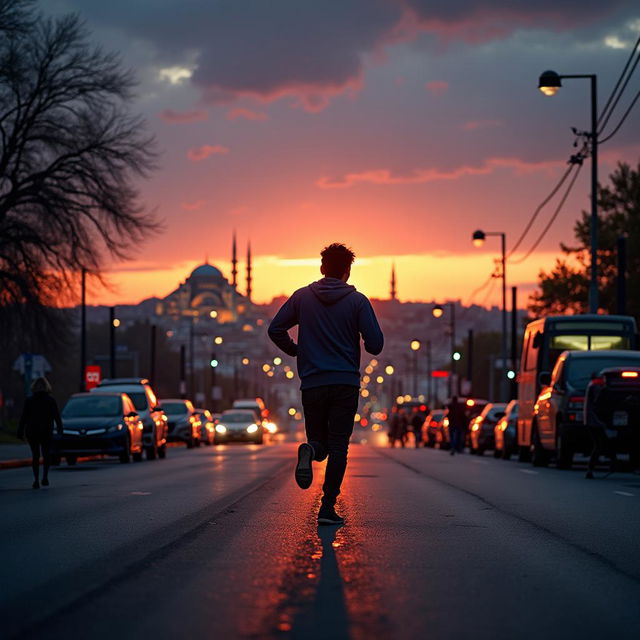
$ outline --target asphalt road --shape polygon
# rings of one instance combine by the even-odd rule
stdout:
[[[322,472],[318,472],[311,489],[303,493],[292,481],[295,443],[236,445],[194,450],[172,449],[167,460],[120,465],[116,462],[93,462],[53,470],[50,489],[31,490],[29,468],[0,471],[0,634],[4,637],[45,638],[339,638],[369,639],[640,638],[640,477],[626,473],[586,482],[581,471],[565,472],[467,455],[453,457],[439,451],[353,445],[340,510],[348,522],[343,528],[315,526]]]

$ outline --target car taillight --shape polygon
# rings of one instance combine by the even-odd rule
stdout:
[[[605,381],[603,377],[596,377],[591,379],[591,384],[596,385],[604,385],[605,383]]]
[[[622,378],[638,378],[639,374],[635,371],[624,371],[620,374]]]
[[[568,408],[571,409],[578,409],[582,408],[584,401],[584,397],[582,396],[573,396],[569,397],[569,403]]]

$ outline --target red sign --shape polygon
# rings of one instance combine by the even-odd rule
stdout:
[[[101,382],[101,367],[97,365],[87,365],[85,368],[85,386],[87,390],[94,388]]]
[[[445,370],[433,370],[431,374],[433,378],[448,378],[449,376],[449,372]]]

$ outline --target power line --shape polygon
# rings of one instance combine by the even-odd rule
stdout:
[[[600,135],[607,124],[615,108],[627,86],[630,79],[640,59],[640,54],[638,55],[619,92],[618,89],[625,76],[633,58],[640,45],[640,36],[639,36],[616,83],[616,84],[609,97],[598,120],[598,124],[599,128],[598,135]],[[606,120],[601,124],[603,118]],[[611,104],[615,96],[615,101]]]
[[[467,306],[470,306],[476,296],[492,282],[493,278],[493,271],[492,274],[488,277],[486,281],[472,292],[469,297],[467,302]]]
[[[547,224],[537,239],[527,253],[522,257],[517,260],[512,260],[509,264],[519,264],[525,261],[535,250],[548,232],[564,205],[576,181],[582,167],[583,165],[579,164],[566,190]]]
[[[606,137],[599,141],[599,144],[603,144],[612,138],[616,134],[623,124],[637,101],[640,97],[640,91],[638,91],[624,114],[618,124],[612,132]]]

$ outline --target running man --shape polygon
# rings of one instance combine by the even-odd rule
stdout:
[[[268,332],[271,339],[286,354],[297,358],[297,367],[300,378],[306,432],[308,443],[300,444],[295,475],[296,482],[303,489],[310,488],[313,479],[312,462],[328,459],[323,487],[322,503],[318,516],[318,524],[343,524],[345,520],[335,513],[335,504],[346,469],[348,446],[358,405],[360,385],[360,338],[364,340],[365,351],[373,355],[379,354],[383,347],[383,335],[368,297],[356,291],[355,287],[347,284],[355,254],[343,244],[333,243],[322,250],[320,271],[324,277],[294,292],[279,310],[270,325]],[[291,338],[288,332],[295,325],[299,325],[297,345]]]

